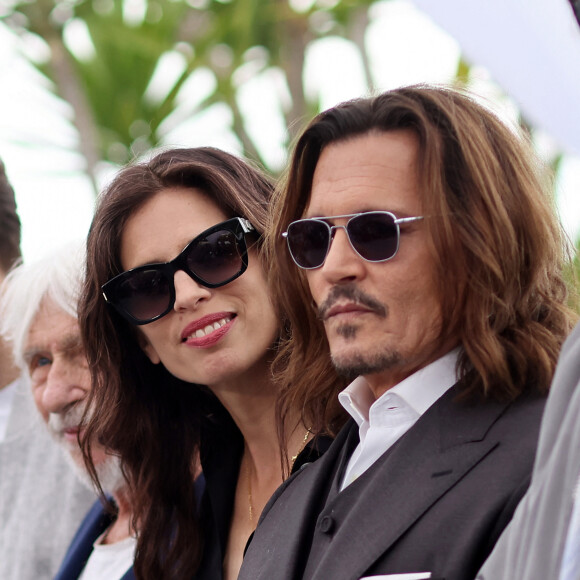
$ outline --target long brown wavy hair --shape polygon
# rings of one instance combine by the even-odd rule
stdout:
[[[234,156],[213,148],[169,149],[146,162],[130,165],[120,171],[99,199],[87,242],[87,272],[79,307],[79,320],[92,376],[93,385],[88,405],[92,412],[82,442],[87,466],[98,484],[90,453],[90,440],[97,440],[120,455],[129,487],[134,527],[138,532],[134,572],[139,579],[191,578],[198,567],[203,551],[203,538],[197,518],[198,508],[193,490],[194,473],[198,470],[199,451],[209,433],[219,434],[220,421],[231,418],[206,386],[197,387],[175,378],[161,365],[152,364],[139,346],[136,329],[106,305],[100,289],[102,284],[123,271],[120,256],[121,240],[126,222],[150,199],[165,189],[173,187],[197,188],[207,193],[229,217],[239,216],[247,218],[258,232],[257,247],[261,247],[273,185],[263,172]]]
[[[329,347],[322,323],[317,319],[304,274],[293,263],[281,235],[292,221],[302,217],[310,197],[313,175],[322,150],[329,144],[373,132],[411,130],[420,140],[417,166],[424,215],[437,216],[425,222],[439,282],[436,291],[442,304],[441,342],[456,339],[463,347],[458,366],[465,396],[513,400],[528,387],[545,391],[550,383],[561,344],[573,325],[574,315],[566,306],[567,291],[562,272],[569,246],[554,212],[549,183],[528,142],[465,93],[444,87],[416,86],[390,91],[375,97],[349,101],[319,114],[298,138],[285,179],[277,191],[267,243],[273,291],[289,316],[293,335],[280,350],[274,367],[280,388],[279,412],[283,417],[289,408],[302,408],[305,423],[317,430],[335,430],[340,413],[336,395],[341,385],[330,362]]]

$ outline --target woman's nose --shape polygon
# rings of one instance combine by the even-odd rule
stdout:
[[[179,270],[174,274],[175,298],[174,310],[178,311],[190,309],[195,309],[201,301],[208,300],[211,296],[211,290],[208,288],[198,283],[190,276],[186,272]]]

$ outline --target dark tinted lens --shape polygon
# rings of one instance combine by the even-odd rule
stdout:
[[[365,259],[371,261],[380,261],[388,259],[392,257],[396,254],[398,247],[398,229],[392,217],[388,214],[371,212],[352,218],[349,222],[347,228],[350,240],[352,244],[360,255]]]
[[[330,231],[324,222],[313,220],[302,220],[291,224],[288,228],[287,233],[287,241],[289,249],[294,259],[298,265],[304,268],[316,268],[322,265],[328,252]]]
[[[233,232],[226,230],[217,230],[199,240],[190,250],[186,258],[187,264],[191,271],[209,284],[221,284],[237,276],[242,269],[243,263],[241,254],[240,243]]]
[[[158,269],[145,269],[130,273],[117,287],[115,293],[115,303],[139,321],[149,320],[161,314],[169,307],[171,299],[170,282],[162,271]]]

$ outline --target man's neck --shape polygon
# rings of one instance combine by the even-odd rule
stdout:
[[[123,492],[119,492],[112,495],[118,508],[118,513],[116,518],[109,528],[103,541],[104,544],[113,544],[121,541],[132,535],[131,528],[132,511],[128,502],[126,496]]]

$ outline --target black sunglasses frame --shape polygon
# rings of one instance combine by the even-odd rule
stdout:
[[[288,226],[287,230],[280,235],[286,239],[289,252],[295,264],[300,268],[306,270],[312,270],[321,268],[324,264],[330,250],[336,229],[344,229],[348,240],[351,247],[360,258],[368,262],[376,263],[385,262],[395,257],[398,251],[400,243],[400,224],[410,223],[424,219],[424,216],[417,216],[402,218],[398,218],[390,211],[378,211],[360,212],[360,213],[302,219],[291,222]],[[394,252],[386,258],[376,260],[372,260],[364,257],[357,249],[350,236],[348,228],[352,220],[363,216],[378,215],[376,214],[389,216],[393,220],[393,224],[396,228],[396,246]],[[327,245],[323,260],[319,265],[307,267],[300,264],[296,259],[292,251],[290,238],[289,235],[291,227],[296,224],[305,222],[319,222],[327,228],[328,232],[328,236]],[[345,219],[349,218],[345,225],[330,225],[326,220]]]
[[[117,275],[101,286],[101,291],[106,302],[114,308],[122,316],[131,323],[135,325],[145,325],[160,319],[171,311],[174,307],[176,296],[174,281],[175,272],[183,271],[199,284],[208,288],[216,288],[221,287],[235,280],[245,272],[248,266],[248,256],[245,235],[256,230],[246,218],[235,217],[215,225],[202,232],[190,241],[180,253],[171,261],[164,263],[151,263],[131,269]],[[219,230],[225,230],[234,233],[241,261],[240,269],[232,276],[218,283],[209,283],[190,269],[187,263],[187,258],[191,250],[198,244],[200,239],[208,236]],[[137,273],[148,270],[158,270],[167,278],[169,289],[168,305],[162,313],[147,319],[138,319],[116,302],[118,288],[122,283]]]

